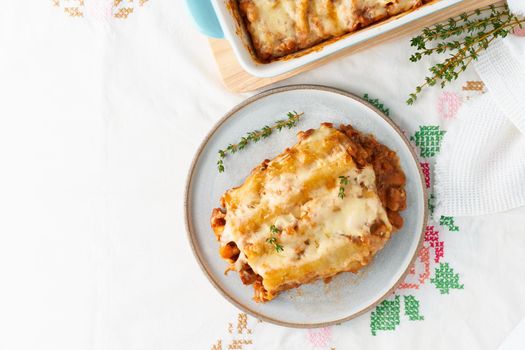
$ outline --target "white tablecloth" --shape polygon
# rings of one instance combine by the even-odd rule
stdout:
[[[229,93],[223,88],[206,39],[194,29],[182,1],[154,0],[125,0],[113,8],[113,1],[77,0],[19,0],[0,3],[0,290],[0,349],[284,349],[427,348],[496,348],[525,315],[525,246],[524,209],[496,215],[474,218],[434,218],[430,221],[424,250],[407,282],[378,308],[348,323],[319,330],[288,329],[260,322],[236,309],[220,296],[200,271],[188,244],[183,221],[183,198],[185,179],[194,151],[215,121],[250,94]],[[479,93],[481,85],[472,71],[445,90],[433,89],[413,107],[405,106],[406,95],[424,78],[427,61],[419,65],[408,62],[409,36],[340,60],[278,84],[305,83],[325,84],[380,99],[390,110],[391,117],[411,136],[432,185],[433,158],[439,151],[439,140],[463,100]]]

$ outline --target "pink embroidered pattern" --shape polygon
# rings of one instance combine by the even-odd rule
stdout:
[[[522,37],[525,36],[525,28],[516,28],[513,32],[514,35]]]
[[[441,258],[444,257],[444,242],[439,240],[439,231],[435,231],[433,226],[427,226],[425,234],[425,242],[429,243],[430,247],[434,249],[435,256],[433,260],[437,263],[439,263]]]
[[[398,289],[418,289],[422,285],[430,278],[430,256],[428,247],[422,247],[418,254],[417,260],[414,265],[410,268],[409,272],[402,283],[398,287]]]
[[[451,119],[455,118],[458,111],[462,103],[462,99],[459,94],[452,92],[443,92],[438,99],[437,105],[437,109],[439,116],[443,119]]]
[[[427,189],[430,188],[431,181],[430,176],[430,164],[427,162],[421,162],[420,164],[425,180],[425,185]]]
[[[323,348],[327,347],[330,343],[332,334],[331,327],[323,327],[325,328],[315,329],[309,329],[308,332],[308,339],[310,343],[310,344],[316,348]]]

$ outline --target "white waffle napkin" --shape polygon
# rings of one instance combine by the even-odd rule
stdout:
[[[438,201],[436,208],[437,215],[468,216],[499,212],[508,210],[525,205],[525,38],[510,36],[504,39],[496,41],[488,50],[481,55],[476,65],[476,69],[487,88],[488,93],[466,103],[459,113],[458,118],[449,128],[443,140],[441,153],[436,162],[436,189]],[[525,0],[511,1],[509,5],[515,4],[520,9],[525,8]]]

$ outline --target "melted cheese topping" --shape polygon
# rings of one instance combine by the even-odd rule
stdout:
[[[325,125],[301,135],[301,141],[272,160],[254,169],[242,186],[227,191],[222,198],[226,209],[225,226],[220,236],[220,241],[224,245],[234,241],[241,252],[237,262],[237,271],[242,263],[248,263],[255,273],[261,276],[266,290],[272,293],[319,278],[326,278],[343,271],[355,271],[368,263],[370,259],[389,237],[392,227],[375,189],[375,174],[371,165],[359,170],[348,152],[350,146],[347,136],[331,126]],[[376,221],[386,224],[385,236],[377,239],[370,234],[370,228]],[[348,184],[344,186],[344,197],[340,198],[340,175],[348,178]],[[280,253],[267,240],[273,236],[283,249]],[[272,224],[278,229],[278,233],[271,233]]]
[[[279,0],[239,0],[239,6],[246,19],[248,30],[251,34],[253,45],[260,59],[266,60],[289,54],[314,45],[324,40],[342,35],[385,18],[410,10],[421,5],[423,0]]]

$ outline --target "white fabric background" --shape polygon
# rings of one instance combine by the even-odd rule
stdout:
[[[249,94],[232,94],[223,89],[205,38],[194,29],[182,1],[151,0],[124,20],[108,20],[96,15],[72,19],[48,1],[1,1],[0,6],[0,282],[0,349],[207,349],[227,333],[226,326],[239,312],[215,291],[198,268],[187,242],[182,213],[185,176],[195,149],[215,121]],[[332,346],[338,349],[375,348],[496,348],[525,314],[525,281],[523,277],[525,234],[523,226],[524,209],[507,213],[457,221],[463,230],[447,245],[447,255],[461,275],[465,288],[444,298],[430,291],[422,310],[426,320],[417,324],[403,323],[397,331],[370,337],[368,315],[334,329]],[[425,77],[425,65],[408,63],[408,36],[395,41],[343,59],[279,84],[316,83],[342,88],[360,95],[367,92],[385,102],[391,109],[394,120],[411,135],[421,124],[442,124],[434,108],[439,90],[433,90],[412,107],[405,106],[406,95]],[[305,331],[258,324],[253,349],[282,349],[313,348],[306,341]],[[462,79],[476,79],[471,71]]]

